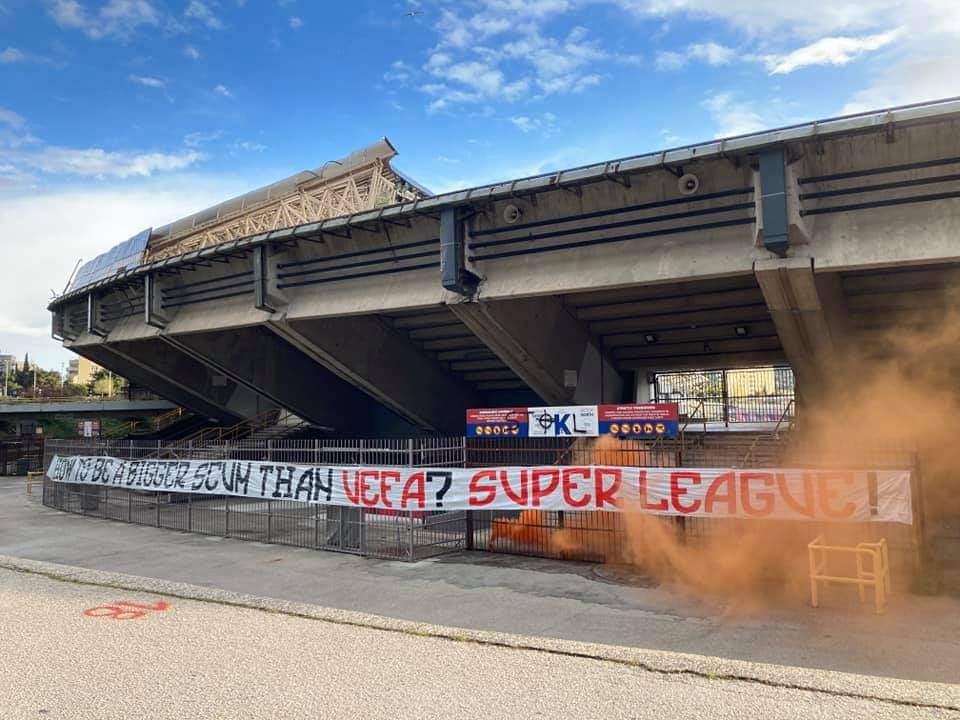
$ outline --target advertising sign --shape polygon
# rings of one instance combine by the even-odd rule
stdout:
[[[679,433],[679,406],[675,403],[647,403],[649,404],[599,405],[599,434],[612,436],[625,438],[640,438],[647,439],[661,437],[676,437]]]
[[[99,420],[81,420],[76,423],[78,435],[85,438],[100,437],[100,424]]]
[[[529,437],[561,437],[565,436],[582,437],[594,437],[598,436],[597,406],[584,406],[528,407],[529,429]]]
[[[489,409],[468,409],[466,416],[467,431],[470,436],[483,437],[505,436],[510,437],[528,437],[528,421],[527,408],[491,408]]]
[[[470,409],[466,415],[467,435],[473,437],[595,437],[607,435],[624,438],[642,438],[673,437],[679,434],[678,404],[674,403],[646,404],[555,406],[546,407]]]

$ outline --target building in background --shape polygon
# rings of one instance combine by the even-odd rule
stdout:
[[[11,354],[0,354],[0,392],[4,398],[8,395],[10,378],[11,374],[17,373],[20,369],[20,363],[16,356]]]
[[[7,374],[19,371],[20,367],[20,362],[15,355],[9,354],[0,354],[0,372]]]
[[[67,373],[69,383],[83,386],[88,384],[97,372],[101,370],[100,366],[84,357],[80,356],[69,361]]]

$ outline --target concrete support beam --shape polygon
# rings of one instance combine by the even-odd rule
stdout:
[[[71,346],[72,351],[119,375],[140,386],[147,387],[160,396],[192,411],[197,414],[225,425],[231,425],[242,419],[242,413],[232,412],[222,405],[206,397],[195,389],[160,374],[156,370],[118,352],[114,346],[100,343]]]
[[[673,354],[661,361],[656,367],[656,371],[672,371],[706,369],[730,369],[787,363],[788,359],[781,348],[723,352],[691,355]],[[650,369],[652,361],[648,358],[628,359],[618,361],[621,368],[632,371]]]
[[[814,272],[814,278],[820,303],[833,345],[834,352],[843,353],[854,337],[854,329],[851,322],[846,298],[839,273],[821,272]]]
[[[548,404],[619,401],[625,380],[619,372],[604,356],[580,322],[570,314],[559,299],[554,297],[537,297],[491,302],[462,303],[448,305],[451,311],[536,393]]]
[[[786,356],[798,380],[798,386],[805,392],[826,381],[828,369],[844,337],[846,314],[838,278],[816,278],[813,269],[813,260],[809,258],[788,258],[756,261],[755,272]]]
[[[416,426],[440,432],[462,432],[465,408],[477,405],[479,399],[472,389],[433,358],[422,352],[404,335],[389,327],[375,316],[359,316],[350,318],[329,318],[271,321],[267,325],[275,334],[293,345],[329,371],[367,394]]]
[[[101,298],[92,292],[87,294],[87,316],[86,331],[94,336],[105,337],[109,332],[101,325],[100,320]]]
[[[109,343],[110,349],[135,364],[164,378],[170,383],[182,388],[222,409],[231,417],[250,418],[270,408],[253,392],[201,363],[188,354],[165,343],[159,337],[152,340]]]
[[[339,432],[364,434],[371,432],[371,425],[377,412],[376,404],[366,395],[316,362],[292,345],[261,326],[235,329],[225,332],[193,333],[175,336],[164,334],[165,342],[192,356],[196,361],[212,368],[274,403],[319,426],[332,428]]]

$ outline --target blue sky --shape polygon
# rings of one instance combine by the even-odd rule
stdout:
[[[952,0],[845,0],[774,3],[758,0],[359,0],[347,3],[298,0],[0,0],[0,239],[7,262],[0,265],[0,351],[29,352],[54,368],[67,358],[49,338],[45,301],[64,282],[78,258],[86,259],[148,226],[159,225],[240,192],[343,155],[386,135],[399,148],[398,167],[436,192],[846,112],[960,94],[953,70],[960,65],[960,4]]]

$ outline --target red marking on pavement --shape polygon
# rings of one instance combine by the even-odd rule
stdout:
[[[127,601],[116,601],[111,603],[89,608],[83,611],[83,615],[89,617],[104,617],[121,620],[139,619],[145,617],[148,611],[166,611],[171,606],[162,600],[151,604],[144,604]]]

